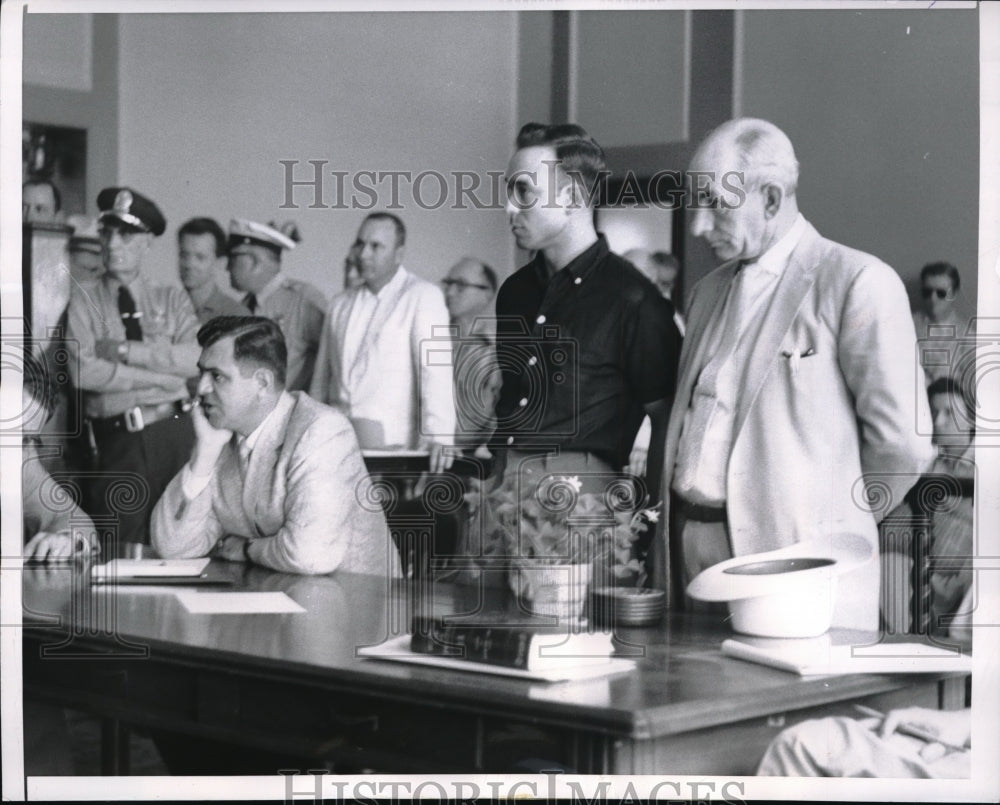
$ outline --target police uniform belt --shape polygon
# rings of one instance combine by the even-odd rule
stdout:
[[[187,400],[179,400],[155,405],[141,406],[135,406],[118,415],[105,418],[91,419],[90,422],[96,436],[111,433],[132,432],[138,432],[158,421],[181,416],[191,410],[191,402]]]

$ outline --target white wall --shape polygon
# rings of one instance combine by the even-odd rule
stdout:
[[[119,179],[156,199],[168,219],[168,232],[156,244],[149,260],[164,278],[176,279],[175,232],[192,215],[211,215],[226,225],[234,215],[262,221],[291,218],[298,222],[305,238],[284,264],[291,275],[311,281],[330,295],[341,287],[343,258],[365,213],[358,209],[308,209],[314,198],[312,188],[296,189],[297,210],[279,209],[285,200],[285,170],[278,160],[297,160],[296,178],[313,176],[308,160],[328,160],[327,170],[348,171],[346,190],[357,171],[504,171],[515,134],[516,18],[514,13],[306,13],[298,14],[120,14]],[[513,246],[502,208],[454,210],[455,191],[440,210],[419,209],[407,184],[400,181],[399,214],[410,229],[406,265],[425,277],[437,279],[464,253],[481,256],[505,275],[513,269]],[[322,204],[337,203],[334,179],[325,177]],[[422,186],[425,202],[436,203],[440,190],[430,178]],[[390,179],[378,183],[380,210],[390,203]],[[484,188],[477,194],[485,203],[491,195]],[[367,194],[356,194],[361,204],[370,203]]]

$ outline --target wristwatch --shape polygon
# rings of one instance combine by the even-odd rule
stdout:
[[[243,552],[246,562],[251,563],[253,561],[250,555],[249,550],[251,543],[250,539],[245,539],[243,547]]]
[[[119,343],[117,349],[117,356],[120,362],[127,362],[129,351],[129,346],[127,340]]]

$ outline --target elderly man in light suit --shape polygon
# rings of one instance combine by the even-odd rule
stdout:
[[[903,285],[894,270],[876,258],[825,239],[800,215],[797,205],[798,164],[789,138],[767,120],[742,119],[727,122],[711,133],[692,159],[691,174],[695,187],[692,235],[705,238],[722,264],[693,288],[676,396],[668,428],[665,455],[666,499],[670,500],[673,539],[680,543],[681,566],[673,579],[687,581],[702,570],[727,558],[772,550],[799,541],[851,533],[863,535],[877,547],[877,518],[889,508],[874,512],[865,494],[880,489],[897,503],[932,461],[928,405],[915,376],[915,334]],[[879,563],[873,562],[842,578],[833,624],[868,629],[878,628]]]
[[[349,416],[363,448],[427,449],[430,454],[430,470],[436,472],[447,469],[452,463],[456,416],[454,404],[449,316],[441,290],[407,271],[402,265],[406,233],[402,220],[389,213],[371,213],[361,225],[352,252],[356,253],[363,284],[335,297],[326,317],[310,392],[313,397],[343,410]]]
[[[164,558],[185,558],[212,555],[228,560],[251,562],[280,571],[307,574],[327,573],[337,569],[386,577],[400,575],[397,555],[380,508],[362,506],[368,477],[352,427],[343,415],[311,399],[305,392],[286,392],[287,349],[278,324],[262,317],[216,317],[198,331],[200,345],[198,403],[192,412],[196,441],[190,462],[173,478],[155,508],[152,521],[152,545]]]

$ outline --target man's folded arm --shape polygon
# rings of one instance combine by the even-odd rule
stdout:
[[[89,299],[82,295],[73,297],[68,310],[67,345],[73,358],[69,365],[73,385],[83,390],[103,392],[126,391],[147,388],[168,388],[176,382],[183,391],[183,381],[179,378],[143,368],[105,360],[97,356],[95,348],[95,329],[86,310]]]
[[[179,289],[170,288],[168,299],[168,319],[176,323],[171,344],[140,342],[129,342],[128,365],[181,378],[197,376],[197,364],[201,351],[196,339],[199,324],[193,307],[186,293]]]

